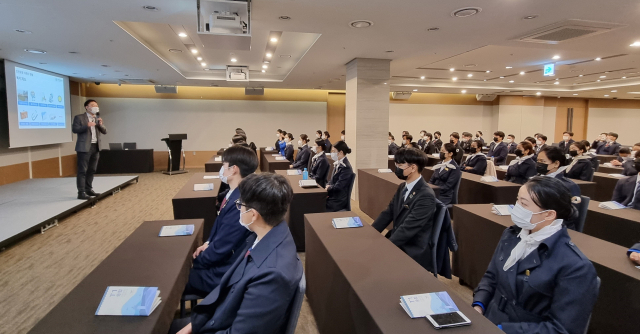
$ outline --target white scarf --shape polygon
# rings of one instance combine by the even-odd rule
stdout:
[[[470,160],[471,159],[476,156],[484,156],[486,159],[486,155],[480,152],[473,154],[468,156],[466,160],[465,161],[465,162]]]
[[[533,157],[534,155],[535,154],[531,154],[526,156],[521,157],[517,157],[517,158],[513,160],[515,161],[519,164],[520,164],[525,161],[525,160]]]
[[[566,172],[569,172],[572,168],[579,160],[590,159],[592,158],[589,156],[582,155],[580,156],[576,156],[573,160],[571,164],[566,168]]]
[[[520,260],[525,258],[532,252],[537,249],[542,242],[543,241],[562,229],[562,219],[556,219],[549,225],[534,233],[530,233],[530,230],[522,229],[518,236],[521,240],[512,251],[509,257],[506,261],[503,267],[504,272],[508,270]]]

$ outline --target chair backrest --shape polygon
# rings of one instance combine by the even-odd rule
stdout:
[[[595,168],[592,167],[590,170],[591,171],[588,178],[589,182],[592,182],[593,180],[594,175],[595,171]]]
[[[433,271],[434,276],[437,277],[438,268],[437,267],[437,257],[436,259],[437,252],[438,242],[445,217],[448,213],[447,207],[443,203],[436,199],[436,208],[435,212],[433,216],[434,221],[433,221],[431,238],[430,243],[431,256],[431,260]]]
[[[351,196],[355,181],[356,177],[356,173],[352,173],[352,175],[350,181],[348,193],[348,199],[349,199],[347,207],[347,211],[351,211]]]
[[[461,171],[458,175],[458,178],[456,183],[454,189],[453,197],[450,204],[452,205],[454,204],[458,204],[458,196],[461,180],[462,176],[462,172]]]
[[[298,288],[291,303],[289,313],[289,317],[286,326],[285,334],[294,334],[295,332],[303,301],[306,290],[306,280],[304,272],[299,283]]]
[[[581,201],[577,206],[579,217],[576,223],[576,231],[581,232],[582,234],[583,231],[588,211],[589,201],[590,203],[590,198],[582,195],[581,197]]]
[[[587,334],[589,327],[592,313],[591,315],[590,313],[586,327],[584,331],[584,334]],[[598,277],[597,278],[597,291],[599,292],[600,287],[601,283],[601,279]]]
[[[123,143],[123,148],[126,150],[133,150],[137,149],[137,143],[133,142],[128,142]]]
[[[112,150],[122,150],[123,148],[122,149],[122,144],[120,143],[109,143],[109,149]]]
[[[487,165],[486,170],[484,176],[492,176],[497,178],[497,175],[495,165],[492,159],[487,159]]]
[[[594,167],[594,171],[597,172],[598,172],[600,164],[600,163],[599,159],[594,159],[594,164],[593,162]]]

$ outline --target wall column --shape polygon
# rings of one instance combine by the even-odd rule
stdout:
[[[387,145],[389,126],[389,88],[388,81],[390,77],[390,60],[380,59],[357,58],[347,63],[346,88],[345,140],[352,150],[349,159],[357,175],[357,169],[372,168],[387,168],[388,157],[387,152]],[[357,189],[357,179],[352,195],[353,199],[358,200]]]

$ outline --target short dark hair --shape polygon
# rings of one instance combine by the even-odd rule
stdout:
[[[482,131],[478,130],[477,133],[478,133],[482,136],[483,135]]]
[[[316,133],[322,135],[322,131],[321,130],[317,130]]]
[[[625,147],[621,148],[620,147],[619,153],[626,154],[630,154],[631,152],[631,150],[629,148]]]
[[[325,136],[328,138],[330,138],[330,135],[328,131],[324,131]]]
[[[590,147],[592,145],[588,142],[590,141],[585,140],[581,140],[583,141],[579,141],[586,147],[587,151]]]
[[[513,134],[509,134],[508,137],[510,137],[514,139],[515,139],[515,136]]]
[[[563,182],[555,178],[541,176],[537,176],[530,179],[525,185],[527,191],[535,204],[543,210],[555,210],[557,219],[563,219],[564,221],[575,218],[577,211],[573,206],[571,201],[572,197],[567,186],[563,184]]]
[[[443,144],[444,149],[449,153],[451,153],[455,154],[456,146],[453,144],[448,142]]]
[[[403,135],[403,139],[407,139],[411,142],[413,140],[413,136],[409,134],[405,134],[407,135]]]
[[[294,138],[292,134],[293,133],[287,133],[287,137],[291,140],[295,139]]]
[[[435,130],[434,135],[438,134],[437,135],[441,136],[441,132],[440,131],[436,131]]]
[[[530,154],[534,153],[533,150],[533,144],[529,141],[523,141],[518,144],[522,145],[523,149],[528,151],[529,153]]]
[[[343,135],[345,135],[345,130],[342,130],[341,133]]]
[[[237,145],[233,145],[225,150],[222,155],[222,159],[223,163],[228,162],[229,166],[236,166],[239,168],[241,177],[244,178],[251,174],[255,172],[258,166],[258,159],[256,153],[247,147]]]
[[[532,144],[532,145],[536,145],[536,139],[532,137],[526,137],[525,140],[526,141]]]
[[[640,146],[640,142],[636,143],[632,146]]]
[[[287,211],[292,198],[292,189],[287,179],[283,176],[271,173],[263,173],[259,174],[253,174],[248,176],[239,184],[240,200],[247,209],[255,209],[269,226],[276,226],[282,222]]]
[[[316,138],[318,139],[315,139],[315,143],[317,146],[322,148],[323,152],[326,152],[326,142],[320,138]]]
[[[480,149],[484,146],[483,145],[482,141],[478,140],[474,140],[470,143],[476,143],[478,149]],[[478,153],[480,152],[479,150]]]
[[[608,135],[608,133],[601,133],[601,135],[604,134],[604,135]]]
[[[566,165],[566,156],[563,150],[558,147],[554,146],[548,146],[544,148],[539,152],[544,152],[546,156],[550,161],[554,162],[558,161],[560,162],[559,166],[563,166]]]
[[[433,139],[433,135],[430,133],[428,132],[424,135],[430,139],[428,140],[432,140]]]
[[[85,108],[92,102],[98,103],[97,102],[97,101],[93,99],[89,99],[84,102],[84,106]]]
[[[395,140],[395,137],[391,134],[390,133],[388,137],[391,137],[392,140]]]
[[[455,138],[459,140],[460,139],[460,135],[456,132],[454,132],[450,134],[450,136]]]
[[[426,135],[427,131],[425,130],[421,130],[420,133],[425,133]]]
[[[277,130],[278,133],[282,133],[282,130],[280,129]]]
[[[542,134],[541,134],[537,137],[540,139],[544,140],[546,143],[547,139],[547,136],[546,136]]]
[[[463,132],[462,135],[464,137],[472,137],[472,134],[468,132]]]
[[[233,144],[237,144],[239,143],[246,142],[246,137],[242,135],[238,134],[237,134],[233,136],[232,139]]]
[[[286,136],[287,134],[288,133],[284,130],[281,131],[282,136]]]
[[[408,148],[404,148],[400,149],[395,153],[394,158],[395,163],[403,164],[402,163],[414,164],[418,167],[418,171],[420,174],[428,162],[428,158],[424,152],[415,148],[412,147]]]
[[[500,137],[504,139],[505,136],[504,132],[500,131],[496,131],[495,133],[494,131],[494,135]]]
[[[609,132],[608,135],[609,136],[615,137],[616,139],[618,138],[618,134],[614,132]]]
[[[336,148],[337,151],[342,151],[344,155],[350,154],[352,151],[345,142],[341,140],[334,144],[333,147]]]
[[[583,153],[587,151],[587,149],[584,144],[580,141],[574,141],[570,146],[572,145],[576,147],[580,150],[584,152]]]
[[[567,134],[572,137],[574,134],[575,133],[568,131],[563,132],[563,135],[566,134]]]
[[[305,134],[301,134],[300,136],[301,140],[305,142],[306,143],[308,143],[309,139],[307,135]]]

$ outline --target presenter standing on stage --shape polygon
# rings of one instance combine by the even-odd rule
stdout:
[[[100,141],[101,134],[107,134],[107,129],[104,127],[102,119],[98,116],[99,108],[95,100],[89,99],[84,104],[86,113],[75,116],[73,121],[72,132],[77,134],[77,141],[75,149],[77,153],[77,179],[78,199],[86,200],[99,195],[93,191],[92,183],[99,159]]]

